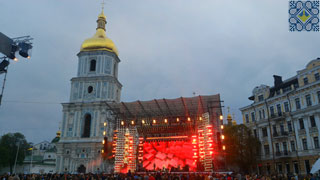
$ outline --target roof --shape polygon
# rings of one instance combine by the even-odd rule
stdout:
[[[60,138],[61,137],[55,137],[51,142],[51,143],[55,143],[59,142]]]
[[[34,162],[42,162],[43,160],[43,156],[37,155],[32,155],[34,156],[28,155],[30,156],[26,156],[24,160],[24,162],[30,162],[32,158],[33,163]]]
[[[221,114],[221,107],[220,94],[214,95],[201,96],[189,97],[182,97],[174,99],[157,99],[146,101],[123,102],[119,103],[106,103],[110,110],[111,110],[117,115],[121,116],[126,119],[131,119],[149,117],[163,117],[194,116],[198,116],[206,112],[213,113]]]

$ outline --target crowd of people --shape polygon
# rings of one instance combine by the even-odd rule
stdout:
[[[130,173],[125,174],[106,174],[102,173],[98,174],[94,174],[90,173],[86,174],[81,173],[79,174],[19,174],[13,175],[15,174],[10,175],[6,174],[4,175],[0,175],[0,180],[320,180],[320,177],[315,175],[308,175],[303,177],[299,177],[296,175],[291,176],[281,175],[272,175],[268,176],[256,175],[227,174],[207,173],[163,173],[159,172],[153,173]]]

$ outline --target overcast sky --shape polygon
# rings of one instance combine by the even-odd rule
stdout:
[[[273,85],[273,74],[281,75],[285,79],[294,76],[297,70],[303,69],[310,60],[320,57],[319,44],[320,32],[288,32],[288,0],[200,0],[107,0],[105,7],[105,13],[107,17],[107,36],[113,40],[118,48],[121,61],[119,65],[119,80],[123,85],[121,101],[149,100],[157,98],[175,98],[183,96],[191,97],[194,91],[197,95],[207,95],[220,93],[225,106],[230,106],[231,110],[235,115],[238,122],[243,122],[239,108],[250,104],[248,98],[251,94],[254,87],[262,84]],[[62,102],[68,102],[70,91],[70,79],[76,76],[77,64],[77,54],[83,41],[95,33],[97,15],[101,12],[101,0],[0,0],[0,31],[10,37],[30,35],[34,38],[34,46],[31,60],[20,58],[19,62],[11,62],[4,94],[3,102],[0,108],[0,135],[9,132],[21,132],[26,135],[28,141],[36,143],[54,138],[62,118]],[[0,75],[1,83],[4,75]]]

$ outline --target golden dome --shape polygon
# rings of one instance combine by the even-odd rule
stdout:
[[[237,125],[237,122],[234,120],[232,120],[232,125]]]
[[[228,114],[227,116],[227,120],[232,120],[232,118],[231,114]]]
[[[105,27],[106,21],[106,17],[103,12],[100,14],[99,14],[97,22],[98,26],[96,30],[96,32],[94,36],[88,39],[87,39],[82,43],[80,51],[87,51],[106,50],[112,52],[113,52],[117,55],[118,55],[118,51],[113,41],[106,36]]]
[[[61,133],[60,129],[59,131],[56,132],[57,137],[60,137]]]

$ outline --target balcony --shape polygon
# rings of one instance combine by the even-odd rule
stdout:
[[[309,130],[310,133],[318,132],[318,128],[316,127],[310,127]]]
[[[281,133],[275,132],[273,133],[273,137],[276,138],[287,138],[288,136],[288,132],[284,131],[279,132]]]
[[[306,134],[306,130],[304,129],[299,129],[298,132],[299,135],[302,135]]]
[[[271,116],[270,120],[273,121],[278,121],[285,120],[286,116],[286,114],[281,112],[276,114],[271,114]]]
[[[284,157],[292,155],[291,154],[291,152],[287,150],[283,151],[276,151],[275,154],[276,157]]]

